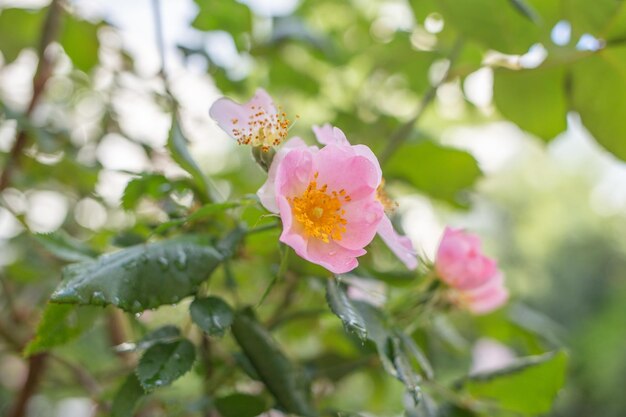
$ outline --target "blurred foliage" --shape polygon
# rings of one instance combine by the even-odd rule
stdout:
[[[618,159],[626,160],[626,48],[626,8],[620,0],[369,0],[361,1],[301,0],[291,13],[271,17],[235,0],[194,0],[196,15],[187,23],[198,36],[177,46],[179,64],[207,68],[202,77],[214,91],[244,101],[263,85],[293,115],[301,116],[289,134],[311,140],[308,126],[327,122],[342,128],[353,143],[363,143],[385,157],[384,172],[393,198],[423,198],[449,217],[477,214],[488,200],[498,256],[516,297],[508,308],[477,318],[452,308],[424,269],[409,274],[375,241],[354,275],[382,285],[387,301],[382,307],[349,297],[350,282],[296,257],[278,243],[277,219],[267,215],[253,195],[266,176],[244,149],[225,144],[208,124],[199,123],[176,83],[191,74],[184,67],[165,74],[146,71],[113,22],[87,18],[70,2],[56,1],[40,9],[6,8],[0,9],[0,161],[9,181],[0,193],[0,416],[59,416],[62,401],[81,397],[102,416],[191,416],[362,415],[436,417],[536,415],[623,417],[626,413],[626,357],[624,353],[626,292],[623,218],[601,218],[589,208],[590,181],[577,173],[560,177],[550,174],[539,156],[504,175],[488,175],[474,155],[441,139],[449,128],[508,120],[529,134],[532,146],[545,146],[568,129],[574,111],[599,145]],[[494,372],[470,372],[470,348],[483,337],[503,343],[517,359],[508,367]],[[483,105],[470,96],[466,83],[480,70],[493,74],[493,102]],[[107,158],[103,149],[113,138],[122,139],[147,163],[127,165],[124,148]],[[128,121],[145,117],[133,106],[148,102],[153,132],[143,136]],[[234,43],[234,56],[224,60],[225,41],[215,46],[215,34],[224,34]],[[201,154],[198,137],[214,145],[212,158]],[[566,40],[555,39],[556,24],[567,30]],[[153,11],[146,1],[144,17],[151,28]],[[62,213],[58,222],[41,223],[36,214],[46,219]],[[21,88],[14,90],[15,72],[21,74]],[[169,132],[158,132],[162,120],[168,120]],[[118,193],[107,192],[107,186],[122,183]],[[404,220],[402,208],[393,217],[399,225]],[[541,187],[525,183],[531,175]]]

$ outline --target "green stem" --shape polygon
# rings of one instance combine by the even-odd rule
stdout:
[[[279,246],[282,248],[281,259],[278,272],[274,276],[272,280],[266,289],[258,303],[257,302],[256,308],[258,308],[262,305],[266,298],[280,278],[284,277],[287,270],[289,253],[289,248],[283,245]]]

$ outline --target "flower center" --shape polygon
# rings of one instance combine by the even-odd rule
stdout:
[[[398,205],[397,202],[393,201],[389,196],[384,188],[385,184],[385,179],[383,178],[381,182],[376,191],[376,197],[378,201],[382,204],[385,212],[387,213],[391,213],[395,211]]]
[[[273,146],[279,145],[287,136],[289,127],[291,123],[284,112],[278,113],[267,113],[261,106],[251,106],[253,111],[246,122],[235,118],[231,120],[233,124],[238,127],[233,128],[232,133],[237,140],[239,144],[247,145],[250,144],[255,147],[261,147],[263,151],[268,151]]]
[[[326,183],[318,188],[317,179],[319,173],[316,172],[313,179],[309,184],[303,194],[290,200],[292,207],[294,218],[303,226],[307,236],[317,238],[327,243],[332,239],[338,241],[342,239],[342,234],[345,233],[347,221],[344,217],[345,211],[341,206],[346,202],[351,201],[351,197],[347,195],[344,189],[329,192]]]

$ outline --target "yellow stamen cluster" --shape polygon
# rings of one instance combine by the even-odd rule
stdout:
[[[232,133],[239,144],[247,145],[250,144],[255,147],[261,147],[263,151],[267,151],[273,146],[277,146],[287,137],[290,121],[284,112],[278,113],[269,113],[260,106],[251,106],[253,111],[248,120],[231,119],[232,124],[236,126],[232,129]]]
[[[385,212],[390,213],[396,210],[398,206],[397,202],[393,201],[384,189],[385,183],[384,177],[381,182],[376,191],[376,196],[378,200],[383,206]]]
[[[351,198],[344,189],[329,192],[327,183],[318,188],[317,179],[319,173],[315,173],[314,178],[309,184],[303,194],[290,200],[295,219],[302,225],[307,236],[319,239],[327,243],[332,239],[338,241],[342,240],[342,236],[346,231],[347,220],[343,217],[346,211],[341,206],[346,202],[351,201]]]

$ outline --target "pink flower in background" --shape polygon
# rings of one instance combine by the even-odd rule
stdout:
[[[209,113],[222,129],[241,144],[249,144],[255,147],[261,147],[265,152],[273,146],[279,145],[287,136],[290,123],[285,113],[279,113],[271,98],[265,90],[258,89],[254,97],[245,104],[239,104],[227,98],[219,98],[211,107]]]
[[[498,268],[495,261],[485,256],[482,252],[480,239],[476,236],[457,229],[448,228],[444,232],[436,257],[435,266],[438,276],[455,290],[454,295],[454,300],[463,305],[476,314],[486,313],[498,308],[508,300],[508,292],[504,286],[502,274]]]
[[[268,179],[258,192],[261,202],[268,210],[280,214],[284,226],[280,240],[294,249],[298,255],[337,274],[349,272],[358,265],[357,257],[366,254],[364,247],[369,244],[377,232],[384,236],[394,251],[401,252],[404,256],[402,260],[406,262],[409,252],[413,253],[414,262],[409,261],[408,265],[416,265],[417,261],[407,238],[397,235],[384,213],[384,207],[378,197],[378,189],[382,180],[382,173],[377,159],[368,147],[363,145],[350,145],[341,130],[327,126],[313,128],[323,148],[308,146],[298,138],[291,139],[276,155],[269,171]]]

